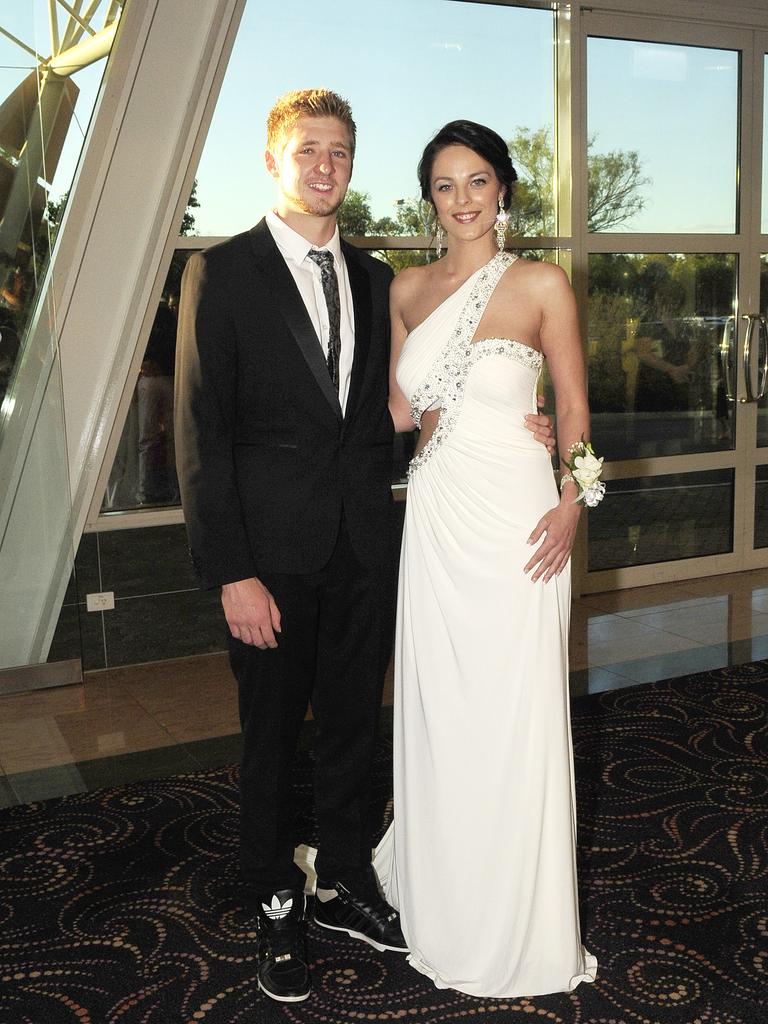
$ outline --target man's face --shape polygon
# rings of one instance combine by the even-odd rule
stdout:
[[[277,152],[267,151],[265,157],[268,170],[278,183],[279,190],[278,213],[297,213],[318,217],[334,216],[344,199],[352,172],[352,152],[350,135],[344,124],[335,117],[301,117],[282,143],[282,150]]]

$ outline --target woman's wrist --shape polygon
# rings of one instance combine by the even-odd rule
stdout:
[[[560,501],[559,503],[561,507],[569,506],[574,507],[579,512],[582,504],[577,500],[580,494],[580,490],[575,480],[569,474],[561,477],[560,484]]]
[[[561,491],[576,495],[569,500],[584,504],[589,507],[595,507],[603,498],[606,488],[600,480],[603,466],[603,458],[596,457],[591,443],[583,438],[581,440],[570,445],[568,449],[569,459],[561,459],[564,473],[561,478]]]

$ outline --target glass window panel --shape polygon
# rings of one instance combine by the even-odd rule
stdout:
[[[608,481],[606,498],[595,513],[590,512],[588,528],[588,569],[593,571],[684,559],[732,551],[734,470],[700,472]]]
[[[756,467],[755,506],[754,543],[755,548],[763,548],[768,547],[768,465]]]
[[[763,149],[762,172],[762,233],[768,233],[768,55],[764,55],[763,80]]]
[[[418,207],[416,167],[426,141],[449,119],[464,117],[488,124],[510,141],[523,183],[518,192],[519,226],[530,234],[554,233],[552,167],[554,109],[553,12],[448,0],[335,0],[318,18],[318,6],[308,0],[288,0],[272,6],[248,0],[198,171],[194,232],[204,235],[228,235],[247,228],[272,206],[275,185],[264,168],[265,120],[276,98],[287,90],[324,85],[349,98],[358,127],[358,144],[347,220],[354,225],[349,234],[422,234],[424,217]],[[493,64],[493,88],[489,88],[489,58]],[[491,59],[490,54],[502,51],[504,60]],[[344,58],[328,63],[332,53]]]
[[[173,407],[177,309],[183,270],[193,250],[177,250],[172,260],[156,315],[145,350],[139,377],[137,381],[102,503],[102,512],[120,512],[150,507],[177,506],[180,502],[175,460],[173,421]]]
[[[590,407],[592,414],[592,436],[601,453],[612,460],[730,449],[734,446],[734,406],[729,397],[733,365],[731,346],[736,285],[736,257],[729,254],[644,254],[592,254],[589,258],[588,353]]]
[[[31,0],[25,3],[5,3],[0,12],[0,26],[7,34],[0,34],[0,266],[0,403],[10,388],[24,336],[62,215],[106,63],[103,59],[85,67],[78,67],[77,57],[65,54],[90,34],[104,33],[110,0],[92,4],[75,19],[61,5],[56,5],[58,40],[51,35],[48,0]],[[66,64],[66,74],[48,70],[59,62]]]
[[[735,421],[730,393],[733,374],[733,310],[736,285],[736,257],[729,254],[617,253],[593,253],[589,258],[589,294],[587,342],[592,436],[607,459],[633,459],[733,449]]]
[[[738,85],[739,59],[735,51],[637,41],[591,37],[588,42],[588,160],[589,176],[588,221],[592,231],[673,232],[735,232],[736,226]]]

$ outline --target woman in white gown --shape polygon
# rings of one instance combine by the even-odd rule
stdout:
[[[525,414],[535,412],[537,381],[545,357],[555,390],[559,451],[588,436],[588,412],[575,302],[564,272],[552,265],[527,261],[499,251],[495,226],[509,207],[515,175],[503,139],[485,127],[464,121],[447,125],[426,148],[419,170],[424,198],[431,201],[448,242],[447,255],[436,263],[402,272],[392,287],[393,369],[390,404],[397,430],[422,429],[411,467],[400,573],[395,663],[394,821],[373,859],[386,899],[399,909],[412,965],[440,986],[483,997],[527,996],[568,990],[595,977],[596,961],[581,944],[577,898],[574,784],[567,687],[571,551],[580,510],[575,483],[566,482],[559,500],[548,453],[524,427]]]

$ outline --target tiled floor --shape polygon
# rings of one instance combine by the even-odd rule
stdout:
[[[236,692],[225,654],[213,654],[88,673],[84,685],[0,699],[0,806],[43,799],[144,778],[152,778],[236,761],[239,750]],[[626,686],[768,657],[768,569],[583,597],[574,602],[571,633],[571,687],[574,695]],[[385,690],[385,703],[391,703],[391,677]]]

